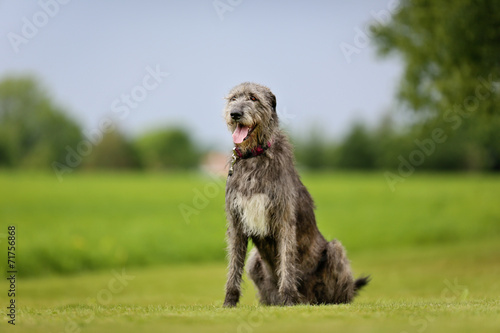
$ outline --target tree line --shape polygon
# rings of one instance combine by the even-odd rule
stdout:
[[[500,123],[491,126],[482,132],[470,133],[466,129],[453,131],[443,126],[427,127],[420,125],[397,126],[391,117],[385,117],[378,126],[372,128],[360,122],[355,123],[348,132],[346,136],[340,140],[322,140],[317,130],[312,131],[306,138],[294,139],[297,163],[308,169],[324,170],[333,169],[360,170],[396,170],[402,167],[406,169],[420,169],[450,171],[500,171]]]
[[[381,57],[396,56],[403,60],[403,72],[397,92],[399,109],[411,116],[412,121],[404,126],[398,125],[387,116],[376,128],[370,128],[362,123],[354,124],[347,135],[337,142],[327,141],[313,131],[307,138],[295,138],[296,158],[299,165],[312,169],[386,169],[411,170],[417,167],[438,170],[471,170],[500,171],[500,2],[496,0],[458,0],[451,2],[444,0],[427,1],[415,0],[401,0],[397,8],[369,26],[369,37]],[[106,131],[90,139],[83,135],[80,126],[59,107],[53,103],[37,81],[29,77],[9,77],[0,82],[0,167],[21,168],[45,168],[49,165],[61,174],[77,168],[88,169],[112,168],[117,169],[176,169],[197,168],[203,154],[186,130],[171,128],[154,131],[133,139],[128,138],[116,129]]]
[[[77,169],[90,170],[103,169],[185,170],[198,168],[203,156],[207,152],[200,148],[187,130],[180,128],[166,128],[152,131],[135,138],[129,138],[120,132],[115,124],[106,124],[101,132],[84,134],[79,124],[53,103],[37,81],[29,77],[9,77],[0,82],[0,168],[43,169],[52,168],[59,176]],[[309,136],[293,139],[298,166],[310,169],[352,169],[356,170],[397,169],[402,166],[436,170],[459,170],[500,171],[500,123],[496,117],[483,118],[471,113],[461,112],[447,118],[413,122],[404,126],[399,125],[389,116],[384,117],[378,126],[371,128],[360,122],[354,124],[342,140],[325,140],[318,129],[311,130]]]
[[[51,168],[61,174],[77,169],[182,169],[197,168],[201,154],[187,131],[179,128],[169,128],[152,131],[133,139],[128,138],[117,128],[116,124],[110,123],[100,126],[101,131],[85,135],[80,125],[50,99],[48,94],[33,77],[8,77],[0,82],[0,167],[7,168],[34,169],[44,169]]]

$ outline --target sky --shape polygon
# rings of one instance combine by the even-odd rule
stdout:
[[[370,21],[385,19],[392,9],[393,0],[317,1],[253,0],[88,1],[50,0],[29,1],[0,0],[0,79],[10,75],[30,74],[38,78],[51,97],[89,132],[98,129],[103,119],[112,118],[123,132],[130,136],[136,136],[153,129],[174,126],[184,126],[200,144],[219,150],[232,146],[231,136],[222,118],[223,98],[233,86],[248,80],[268,86],[277,97],[277,109],[283,126],[295,136],[305,136],[313,128],[329,138],[339,138],[347,132],[353,122],[361,120],[373,126],[394,104],[395,90],[403,68],[398,58],[378,59],[366,27]]]

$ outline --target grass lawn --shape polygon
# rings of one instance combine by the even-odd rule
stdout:
[[[329,239],[338,238],[346,247],[356,275],[371,274],[374,279],[353,304],[329,306],[263,307],[258,305],[252,285],[247,280],[241,304],[235,309],[222,309],[225,282],[224,243],[225,224],[223,182],[193,174],[84,174],[68,175],[61,184],[54,175],[9,172],[1,171],[0,176],[0,269],[6,277],[6,234],[8,224],[17,227],[16,261],[18,268],[16,291],[17,314],[15,327],[7,324],[8,279],[0,280],[0,332],[260,332],[297,332],[314,331],[423,333],[428,332],[500,332],[500,177],[493,175],[413,175],[391,192],[382,174],[305,174],[303,180],[315,199],[320,230]],[[191,214],[183,215],[182,207],[188,207]]]
[[[67,175],[61,184],[54,175],[0,172],[0,243],[5,236],[8,224],[17,226],[19,246],[18,254],[22,261],[19,270],[22,276],[38,276],[55,273],[66,274],[125,266],[131,267],[192,262],[223,262],[225,258],[225,244],[224,181],[193,174],[143,174],[139,173],[107,174],[83,174]],[[382,173],[365,174],[349,173],[304,174],[303,180],[314,198],[317,207],[316,214],[319,227],[327,239],[338,238],[351,254],[382,249],[500,238],[500,177],[487,175],[414,175],[398,185],[396,191],[392,193]],[[0,259],[0,271],[5,271],[6,262]]]
[[[379,332],[498,332],[500,328],[500,287],[499,242],[489,241],[406,249],[400,251],[382,250],[351,256],[355,272],[372,274],[373,280],[352,305],[302,306],[287,308],[258,306],[252,283],[247,281],[241,303],[237,309],[222,309],[225,266],[221,263],[191,264],[139,269],[111,270],[68,277],[43,277],[18,281],[18,311],[16,328],[9,327],[12,332],[212,332],[271,332],[280,331],[299,332],[314,331]],[[7,284],[2,280],[0,290],[7,290]],[[116,274],[121,275],[124,281],[115,280]],[[3,300],[1,313],[6,313]],[[0,328],[7,327],[5,318]]]

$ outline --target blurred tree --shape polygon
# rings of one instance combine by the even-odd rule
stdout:
[[[443,0],[403,0],[400,4],[400,9],[387,25],[375,25],[375,40],[380,54],[386,55],[394,51],[402,55],[406,64],[399,92],[401,99],[416,111],[427,111],[432,114],[442,113],[458,104],[462,104],[467,96],[479,99],[484,96],[484,103],[480,103],[478,110],[482,113],[496,114],[500,93],[498,86],[494,81],[498,79],[500,71],[500,2],[493,0],[458,0],[451,2]]]
[[[306,168],[316,170],[328,167],[329,156],[328,151],[328,145],[324,139],[324,136],[321,129],[315,128],[311,128],[310,132],[307,138],[303,139],[295,139],[293,140],[295,148],[295,156],[299,165],[306,167]]]
[[[198,166],[200,159],[200,154],[187,131],[179,128],[172,128],[170,129],[159,130],[146,134],[135,141],[135,146],[138,152],[142,165],[147,168],[152,169],[192,169]]]
[[[382,118],[379,125],[372,134],[373,140],[376,144],[375,151],[375,165],[379,168],[388,168],[393,169],[398,167],[398,155],[405,150],[406,143],[403,139],[405,135],[399,132],[394,120],[391,114],[387,113]]]
[[[66,116],[63,111],[54,104],[36,80],[30,77],[9,77],[0,82],[0,166],[36,168],[50,168],[51,162],[64,158],[66,154],[65,147],[69,145],[74,145],[81,140],[81,131],[78,125]]]
[[[338,165],[340,168],[351,169],[374,169],[376,161],[375,143],[370,132],[366,128],[363,124],[357,123],[352,128],[350,132],[344,140],[339,148]]]
[[[90,154],[83,161],[83,167],[86,169],[128,169],[139,168],[139,158],[135,150],[132,145],[117,129],[103,135],[102,141],[95,146]]]
[[[401,54],[406,64],[397,97],[410,109],[414,110],[424,124],[428,132],[436,128],[442,128],[446,132],[449,139],[466,144],[459,147],[447,144],[439,148],[462,149],[468,167],[487,167],[500,170],[500,147],[498,139],[500,108],[500,2],[495,0],[457,0],[452,2],[443,0],[403,0],[400,4],[400,8],[390,21],[383,24],[378,23],[373,26],[374,38],[380,54],[384,56],[393,53]],[[479,149],[480,153],[467,154],[466,146],[472,149]],[[460,139],[453,138],[460,135]]]

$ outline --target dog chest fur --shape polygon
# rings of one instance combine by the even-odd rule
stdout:
[[[235,207],[240,214],[244,230],[245,233],[249,236],[267,236],[269,233],[268,208],[269,199],[266,194],[254,194],[249,198],[238,193],[235,198],[234,203]]]

